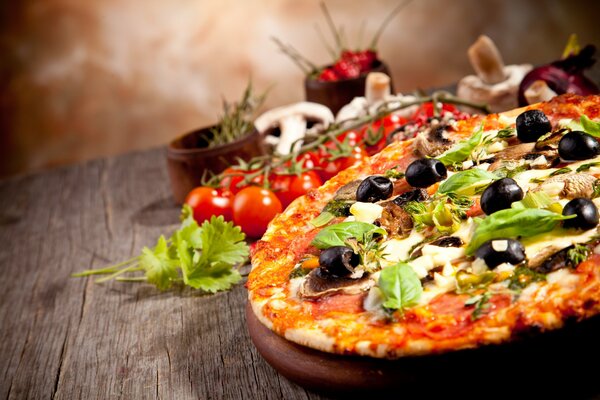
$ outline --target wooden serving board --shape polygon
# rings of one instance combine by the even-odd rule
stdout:
[[[269,330],[255,316],[248,303],[246,309],[247,324],[251,339],[263,358],[282,375],[301,386],[318,392],[353,394],[383,392],[391,395],[410,395],[436,394],[440,396],[452,394],[465,398],[482,398],[482,390],[487,390],[485,398],[534,396],[547,395],[553,397],[563,393],[571,398],[600,398],[600,382],[597,365],[600,360],[600,317],[571,325],[558,331],[521,338],[514,343],[423,357],[408,357],[395,360],[377,359],[366,357],[344,356],[322,352],[293,343]]]

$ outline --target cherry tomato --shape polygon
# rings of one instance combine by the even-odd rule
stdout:
[[[337,139],[341,142],[345,143],[351,146],[356,146],[361,144],[363,140],[362,134],[357,131],[353,130],[351,130],[343,133],[337,136]]]
[[[322,185],[322,181],[315,171],[306,171],[297,176],[294,177],[291,183],[289,190],[290,196],[292,200],[305,194],[310,190],[320,187]],[[284,207],[288,207],[285,204]]]
[[[296,160],[302,168],[306,169],[311,170],[318,167],[319,165],[319,157],[316,153],[309,151],[296,156]]]
[[[263,235],[267,228],[268,224],[276,215],[282,211],[282,206],[280,201],[272,191],[255,186],[249,186],[239,191],[235,196],[233,202],[233,219],[236,225],[239,225],[244,232],[250,237],[257,238]]]
[[[235,167],[229,167],[220,174],[224,177],[222,178],[220,187],[228,189],[233,194],[238,192],[242,187],[237,185],[242,181],[244,176],[247,172],[240,169],[236,169]]]
[[[290,190],[291,185],[296,175],[285,174],[273,174],[270,179],[270,187],[282,204],[282,208],[285,208],[296,198],[292,196]]]
[[[209,187],[198,187],[189,192],[184,202],[192,207],[194,218],[199,225],[204,221],[210,219],[212,215],[222,215],[226,221],[231,221],[233,218],[232,209],[233,195],[230,191],[221,189],[216,189]]]

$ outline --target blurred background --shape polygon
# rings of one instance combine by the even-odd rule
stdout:
[[[166,144],[175,137],[189,130],[216,122],[220,114],[222,98],[233,101],[240,97],[250,77],[259,92],[271,88],[263,109],[303,100],[303,73],[273,44],[272,36],[292,45],[316,64],[327,64],[332,60],[315,29],[318,24],[328,40],[332,41],[318,1],[268,0],[25,0],[1,2],[0,11],[0,177]],[[382,36],[378,46],[380,57],[390,65],[397,91],[410,92],[418,88],[446,86],[472,72],[466,56],[467,47],[483,32],[495,40],[507,63],[546,63],[560,57],[569,34],[577,32],[581,44],[600,44],[599,1],[415,0],[397,15]],[[365,46],[388,13],[398,4],[398,0],[374,0],[368,1],[326,0],[327,5],[337,25],[343,29],[351,47]],[[597,65],[589,75],[597,82],[600,76]]]

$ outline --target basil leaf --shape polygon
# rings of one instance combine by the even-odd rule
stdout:
[[[598,122],[591,121],[587,116],[583,115],[580,118],[580,122],[585,132],[595,137],[600,137],[600,123]]]
[[[322,229],[311,242],[312,245],[320,249],[324,249],[336,246],[344,246],[347,239],[354,238],[361,242],[365,234],[376,234],[387,235],[387,233],[384,229],[373,224],[355,221],[350,221],[328,226]]]
[[[574,215],[566,216],[546,210],[531,208],[512,208],[495,212],[479,222],[469,244],[466,249],[466,254],[471,255],[485,242],[489,240],[500,238],[530,237],[553,230],[561,220],[570,219],[575,217]]]
[[[325,225],[334,219],[335,217],[333,214],[327,211],[323,211],[323,212],[309,222],[312,225],[316,227],[320,227]]]
[[[496,175],[478,168],[473,168],[468,170],[459,172],[451,176],[439,186],[438,193],[444,193],[453,192],[465,195],[472,195],[476,193],[477,188],[486,184],[492,180],[499,179]]]
[[[469,138],[461,141],[445,152],[441,155],[436,158],[447,166],[456,163],[465,161],[471,154],[474,149],[479,145],[482,140],[483,134],[483,124],[477,132],[476,132]]]
[[[417,304],[421,296],[423,291],[420,280],[410,265],[406,263],[400,262],[398,264],[384,268],[381,271],[378,283],[379,287],[382,292],[384,298],[383,307],[390,309],[401,310],[411,306]]]

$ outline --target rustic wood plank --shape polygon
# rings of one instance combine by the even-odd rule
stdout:
[[[142,246],[154,244],[158,236],[176,229],[179,209],[171,202],[163,151],[159,149],[90,163],[0,182],[0,260],[5,279],[0,295],[0,398],[12,399],[29,398],[87,398],[228,399],[251,398],[322,399],[320,395],[308,392],[280,376],[261,358],[252,345],[245,327],[244,309],[247,293],[242,285],[227,293],[205,296],[186,289],[162,293],[148,285],[117,283],[95,285],[92,278],[70,279],[69,274],[85,268],[97,268],[137,255]]]

